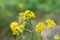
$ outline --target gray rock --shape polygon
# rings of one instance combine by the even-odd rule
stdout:
[[[55,35],[59,35],[60,37],[60,25],[56,25],[53,29],[46,28],[46,30],[40,34],[44,35],[43,36],[43,40],[53,40],[53,39]]]

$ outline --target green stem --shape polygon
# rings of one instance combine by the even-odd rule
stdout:
[[[33,30],[32,33],[32,40],[34,40],[33,34]]]
[[[22,40],[24,40],[24,36],[22,32],[21,35],[22,33]]]
[[[40,35],[42,34],[40,32],[38,39],[38,40],[42,40],[44,38]]]
[[[33,29],[32,21],[31,19],[31,23],[32,31],[32,40],[34,40]]]
[[[27,31],[31,33],[32,33],[32,31],[28,29],[24,29]]]

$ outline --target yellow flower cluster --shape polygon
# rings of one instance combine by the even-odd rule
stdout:
[[[11,30],[13,34],[14,35],[18,35],[20,33],[18,32],[23,32],[22,28],[25,26],[25,22],[24,22],[20,25],[16,22],[12,22],[10,26]]]
[[[39,22],[36,26],[36,32],[43,32],[45,29],[46,28],[44,23],[43,22]]]
[[[36,32],[41,32],[45,30],[46,28],[46,24],[44,24],[43,22],[39,22],[36,26]],[[49,28],[53,28],[56,24],[53,20],[49,19],[45,20],[45,21],[47,24],[48,29]]]
[[[32,11],[28,10],[24,12],[19,14],[21,18],[22,16],[24,20],[28,20],[35,17],[35,15]]]
[[[53,21],[55,20],[48,19],[45,21],[47,24],[48,28],[52,28],[57,24]]]
[[[35,14],[29,10],[28,10],[24,12],[19,14],[19,18],[17,19],[19,19],[19,23],[17,22],[12,22],[10,26],[11,30],[13,34],[13,35],[17,35],[21,32],[23,32],[24,28],[26,23],[25,20],[28,20],[35,17]]]
[[[54,38],[54,40],[59,40],[59,36],[57,35],[55,35]]]

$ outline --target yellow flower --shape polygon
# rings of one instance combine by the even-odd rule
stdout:
[[[11,30],[13,34],[14,35],[18,35],[20,31],[21,33],[22,31],[22,29],[20,28],[18,23],[16,22],[12,22],[10,26]]]
[[[19,24],[16,22],[12,22],[10,26],[11,28],[14,27],[18,26]]]
[[[52,28],[57,24],[53,21],[55,20],[48,19],[45,21],[47,24],[48,28]]]
[[[25,13],[29,15],[27,16],[34,17],[35,17],[35,16],[34,12],[30,11],[31,10],[26,10]]]
[[[43,32],[45,29],[46,28],[44,23],[43,22],[39,22],[36,26],[36,32]]]
[[[35,15],[32,11],[28,10],[24,12],[19,14],[21,18],[22,16],[24,20],[28,20],[35,17]]]
[[[55,35],[54,38],[54,40],[59,40],[59,36],[57,35]]]

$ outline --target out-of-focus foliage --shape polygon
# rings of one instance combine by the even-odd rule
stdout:
[[[47,11],[59,11],[60,7],[60,0],[0,0],[0,14],[3,14],[1,13],[8,15],[10,15],[14,12],[18,11],[22,11],[28,9],[32,10],[37,11],[37,9],[42,10],[40,9]],[[19,8],[19,4],[22,4],[23,6],[23,8]],[[3,11],[4,11],[4,12],[3,13]]]

